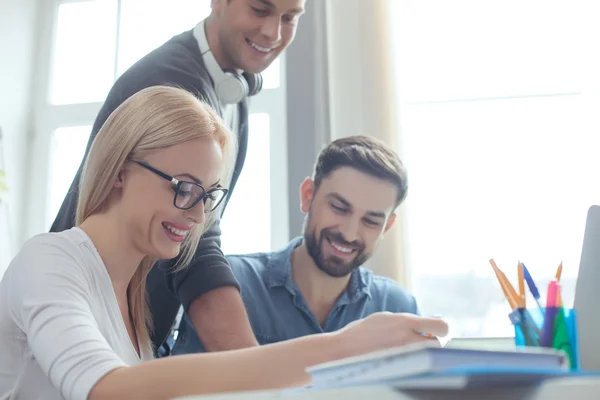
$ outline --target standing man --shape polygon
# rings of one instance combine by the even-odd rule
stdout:
[[[96,135],[112,111],[133,94],[147,87],[159,85],[174,85],[185,89],[209,103],[223,118],[238,138],[238,153],[229,193],[230,197],[244,163],[248,138],[248,112],[247,97],[259,92],[263,83],[260,73],[268,67],[294,39],[299,19],[304,11],[305,0],[212,0],[210,16],[192,29],[174,37],[129,68],[113,85],[95,121],[86,151],[86,156]],[[220,248],[220,227],[218,222],[202,237],[192,265],[182,271],[173,274],[170,268],[177,260],[161,262],[152,269],[148,277],[147,288],[154,325],[152,343],[158,350],[167,336],[181,305],[188,314],[205,348],[210,351],[233,349],[257,345],[239,291],[239,286]],[[83,166],[82,162],[69,191],[51,228],[53,232],[69,229],[74,225],[78,196],[78,184]]]

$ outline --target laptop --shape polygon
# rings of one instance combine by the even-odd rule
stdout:
[[[574,307],[577,314],[581,369],[587,370],[600,371],[600,206],[594,205],[588,210],[578,276],[576,286],[574,302]]]

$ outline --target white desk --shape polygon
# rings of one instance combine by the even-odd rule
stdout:
[[[441,399],[448,400],[505,400],[573,400],[600,399],[600,378],[563,378],[546,382],[536,387],[499,387],[483,389],[457,390],[429,390],[407,391],[400,392],[388,387],[381,386],[312,391],[311,390],[294,392],[271,391],[236,393],[230,393],[215,395],[185,397],[177,400],[268,400],[272,399],[295,400],[328,400],[333,399],[356,400],[437,400]]]

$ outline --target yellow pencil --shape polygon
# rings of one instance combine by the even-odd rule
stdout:
[[[519,308],[520,304],[518,297],[514,289],[504,274],[497,266],[494,260],[490,259],[489,261],[493,268],[499,282],[506,298],[512,310]]]
[[[519,293],[520,307],[522,308],[526,308],[525,284],[524,277],[524,270],[521,262],[519,260],[518,265],[518,279]]]
[[[555,277],[557,281],[560,281],[562,273],[563,265],[562,260],[558,267],[556,272]],[[560,307],[562,307],[563,306],[562,299],[560,301]]]
[[[558,267],[556,272],[555,277],[557,281],[560,281],[563,267],[563,265],[562,260],[560,264]]]

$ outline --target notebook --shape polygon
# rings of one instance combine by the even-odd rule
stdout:
[[[434,374],[445,374],[451,371],[460,371],[462,375],[471,375],[475,371],[502,371],[508,374],[512,368],[519,373],[524,371],[568,374],[568,360],[564,352],[545,348],[525,348],[512,351],[457,348],[443,348],[434,343],[424,342],[353,357],[314,366],[307,369],[313,380],[313,387],[322,386],[336,386],[350,384],[382,383],[409,377],[430,377]]]

